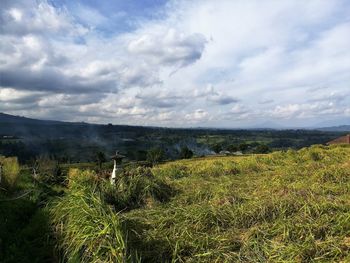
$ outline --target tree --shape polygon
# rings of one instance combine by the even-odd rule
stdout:
[[[96,157],[96,161],[98,165],[100,170],[102,169],[102,165],[106,160],[105,154],[103,152],[99,151],[98,153],[97,151]]]
[[[219,144],[215,144],[212,148],[215,153],[220,153],[218,152],[222,151],[222,146]]]
[[[241,143],[238,147],[240,151],[244,152],[245,151],[248,149],[248,144],[244,143]]]
[[[157,163],[158,163],[164,159],[165,155],[164,150],[158,147],[154,147],[156,148],[151,148],[147,153],[147,161],[149,161],[153,165]]]
[[[181,148],[180,153],[180,159],[189,159],[193,157],[193,151],[192,151],[186,146],[185,146]]]
[[[239,150],[238,147],[238,146],[231,144],[233,145],[229,145],[227,148],[228,151],[233,152],[237,152]]]
[[[261,144],[257,146],[255,150],[255,153],[259,153],[264,154],[270,152],[270,148],[266,145],[265,144]]]

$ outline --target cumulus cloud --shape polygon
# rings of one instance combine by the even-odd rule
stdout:
[[[2,0],[0,15],[0,110],[17,114],[28,114],[32,117],[56,118],[100,122],[177,126],[196,124],[212,126],[240,126],[247,120],[259,122],[263,119],[284,120],[300,120],[301,124],[308,125],[322,118],[333,118],[348,120],[350,99],[349,89],[350,77],[350,24],[348,20],[350,7],[346,0],[325,1],[311,0],[306,3],[297,1],[268,1],[220,0],[172,1],[156,10],[154,17],[141,18],[133,17],[121,26],[132,23],[133,27],[117,28],[120,18],[105,15],[102,10],[82,2],[65,6],[46,1]],[[118,10],[125,20],[129,19],[128,11]]]
[[[172,28],[165,31],[167,32],[162,32],[162,31],[154,33],[143,34],[130,42],[128,46],[128,49],[131,53],[142,56],[147,60],[155,64],[168,65],[182,67],[193,63],[201,57],[205,46],[206,41],[203,35],[199,34],[191,34],[187,35],[179,32]]]
[[[66,34],[81,34],[85,33],[87,29],[80,25],[75,23],[71,15],[64,9],[56,8],[45,1],[11,1],[5,0],[1,2],[2,10],[0,13],[0,22],[1,20],[0,30],[1,34],[21,36],[29,34],[40,34],[47,35],[60,33],[64,32]]]
[[[334,115],[338,115],[345,114],[346,110],[338,107],[332,102],[317,102],[319,103],[297,104],[291,104],[280,106],[276,106],[271,113],[272,116],[279,118],[291,119],[292,118],[310,118],[320,116],[330,115],[330,116]]]

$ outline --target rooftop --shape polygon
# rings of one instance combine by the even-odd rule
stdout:
[[[116,153],[116,154],[112,156],[111,155],[111,159],[115,160],[120,159],[126,158],[125,157],[125,156],[120,154],[117,150]]]
[[[335,139],[327,143],[328,145],[335,144],[350,144],[350,134],[343,136]]]

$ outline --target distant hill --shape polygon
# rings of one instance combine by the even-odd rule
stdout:
[[[349,131],[350,133],[350,125],[342,125],[340,126],[327,127],[319,128],[317,130],[329,132],[341,132],[345,131],[343,132]]]
[[[250,144],[250,151],[260,144],[265,144],[274,149],[300,148],[314,144],[323,144],[345,134],[344,132],[300,129],[273,129],[269,128],[253,129],[176,128],[167,128],[140,126],[91,124],[82,122],[69,122],[45,120],[40,120],[0,113],[0,155],[11,156],[16,156],[22,161],[27,161],[41,155],[49,155],[63,162],[79,162],[94,161],[97,152],[104,152],[108,157],[118,149],[131,160],[146,160],[148,150],[154,147],[162,148],[168,160],[177,158],[182,147],[186,146],[197,156],[205,155],[219,148],[225,150],[230,146],[238,146],[245,143]]]
[[[64,123],[59,121],[45,120],[41,120],[29,118],[21,116],[9,115],[10,114],[0,113],[0,124],[10,123],[13,124],[55,124]]]

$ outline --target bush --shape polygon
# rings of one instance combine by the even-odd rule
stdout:
[[[19,173],[20,171],[20,167],[18,162],[17,157],[10,157],[6,158],[2,157],[0,159],[0,181],[1,187],[8,191],[12,191],[15,187],[17,182]]]

